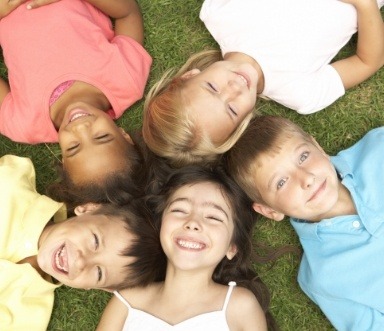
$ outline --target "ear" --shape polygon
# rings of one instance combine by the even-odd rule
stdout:
[[[91,212],[97,210],[100,206],[100,204],[94,203],[85,203],[87,204],[80,205],[75,208],[74,211],[77,216],[81,215],[85,213]]]
[[[253,209],[258,213],[268,218],[276,221],[280,221],[283,220],[285,215],[263,204],[258,203],[254,202],[252,205]]]
[[[182,79],[187,80],[193,77],[201,72],[202,71],[196,68],[193,69],[188,71],[184,73],[181,77]]]
[[[230,260],[235,256],[237,252],[237,249],[236,245],[232,244],[231,244],[226,254],[226,257]]]
[[[122,135],[123,135],[123,136],[130,144],[134,145],[134,143],[131,137],[123,128],[119,127],[120,130]]]

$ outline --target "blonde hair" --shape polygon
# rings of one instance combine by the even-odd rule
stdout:
[[[230,149],[240,137],[254,115],[252,111],[228,138],[223,144],[217,146],[211,141],[209,137],[202,132],[189,117],[185,109],[190,102],[182,95],[182,90],[186,81],[181,76],[185,73],[195,68],[203,70],[215,62],[223,60],[220,51],[216,50],[208,50],[193,54],[175,75],[173,70],[167,71],[162,77],[150,90],[145,100],[144,107],[144,114],[142,131],[144,140],[148,147],[156,154],[169,160],[172,166],[179,167],[189,164],[204,163],[212,163],[222,154]]]

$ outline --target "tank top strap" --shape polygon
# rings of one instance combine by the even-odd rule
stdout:
[[[131,309],[131,307],[127,300],[117,291],[115,291],[113,292],[116,297],[124,304],[130,309]]]
[[[236,285],[236,282],[232,281],[231,280],[228,284],[229,286],[224,303],[222,310],[223,311],[225,312],[231,296],[233,289]]]

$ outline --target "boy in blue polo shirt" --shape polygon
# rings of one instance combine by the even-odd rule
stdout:
[[[273,220],[280,221],[287,215],[291,217],[291,223],[299,236],[304,250],[298,276],[298,281],[302,289],[321,309],[337,330],[384,330],[384,264],[381,257],[384,251],[384,175],[384,127],[372,130],[356,144],[332,157],[328,156],[313,138],[292,122],[284,118],[272,116],[261,116],[253,122],[227,156],[226,164],[229,171],[254,202],[253,207],[255,211]]]

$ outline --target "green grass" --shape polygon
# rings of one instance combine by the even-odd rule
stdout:
[[[384,125],[384,70],[382,69],[366,82],[347,92],[346,95],[325,110],[309,116],[302,116],[271,101],[260,100],[257,105],[262,113],[285,116],[297,123],[313,135],[330,155],[351,145],[372,128]],[[204,48],[218,47],[197,17],[202,1],[139,0],[145,21],[146,37],[145,43],[154,60],[147,89],[159,78],[162,72],[170,67],[181,65],[189,55]],[[293,255],[286,255],[278,260],[272,267],[255,265],[258,271],[271,290],[272,296],[271,310],[282,330],[292,331],[303,330],[334,330],[319,310],[300,290],[295,279],[300,259]],[[77,290],[64,287],[57,289],[54,309],[48,330],[94,330],[100,315],[110,295],[106,292]],[[46,185],[55,179],[53,164],[54,158],[51,152],[44,144],[31,146],[14,143],[4,137],[0,137],[0,155],[11,154],[30,157],[34,162],[37,173],[38,190],[43,193]],[[273,247],[290,244],[300,247],[299,242],[288,221],[274,222],[262,218],[255,230],[255,240],[259,240]],[[135,105],[118,121],[120,125],[129,130],[138,129],[141,123],[142,109],[142,101]],[[353,40],[342,52],[343,56],[350,54],[355,50]],[[0,62],[0,73],[4,78],[7,73]],[[55,154],[60,150],[54,145],[49,145]]]

